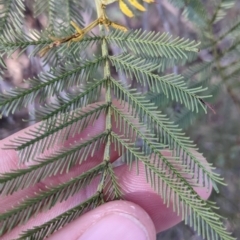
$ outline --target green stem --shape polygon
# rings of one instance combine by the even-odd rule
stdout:
[[[111,91],[109,80],[106,85],[106,91],[105,100],[109,105],[106,116],[106,131],[110,133],[109,134],[107,139],[107,143],[105,147],[104,153],[104,157],[103,161],[105,161],[107,166],[110,161],[110,155],[111,135],[111,131],[112,127],[111,116],[112,115],[111,108],[110,106],[112,102]],[[106,79],[110,79],[110,66],[109,61],[107,58],[105,63],[104,70],[104,78]],[[107,42],[105,38],[104,37],[101,44],[102,52],[102,56],[107,56],[108,54],[108,47]],[[103,12],[101,6],[101,0],[95,0],[95,3],[97,11],[97,16],[98,18],[102,16]],[[103,172],[102,180],[99,185],[98,190],[99,192],[103,191],[105,179],[106,179],[106,171]],[[105,30],[103,26],[104,25],[100,25],[100,32],[102,36],[105,36]]]

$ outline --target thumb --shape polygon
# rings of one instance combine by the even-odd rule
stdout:
[[[83,215],[78,219],[74,221],[51,236],[49,240],[65,239],[74,240],[90,240],[94,239],[103,240],[123,240],[121,239],[128,240],[136,239],[141,240],[156,240],[156,233],[154,225],[151,219],[147,213],[139,206],[131,202],[119,200],[107,203]]]

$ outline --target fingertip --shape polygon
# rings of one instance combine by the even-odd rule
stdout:
[[[156,239],[156,231],[153,223],[146,211],[136,204],[128,201],[119,200],[117,201],[109,202],[85,214],[78,219],[74,221],[53,235],[49,238],[50,240],[63,239],[77,239],[81,240],[94,239],[105,239],[103,240],[114,239],[118,240],[123,239],[128,240],[132,239],[145,240],[152,240]]]

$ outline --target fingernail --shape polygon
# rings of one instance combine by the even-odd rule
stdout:
[[[135,239],[140,240],[149,240],[149,236],[147,231],[146,229],[139,220],[128,214],[120,213],[118,214],[111,214],[104,217],[102,219],[95,223],[86,230],[78,239],[79,240],[91,240],[95,239],[102,240],[113,240],[111,239],[118,240],[131,240]]]

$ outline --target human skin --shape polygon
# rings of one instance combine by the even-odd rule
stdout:
[[[151,240],[156,239],[156,234],[173,226],[181,221],[181,217],[174,212],[171,207],[167,207],[163,202],[163,199],[151,188],[150,184],[146,182],[145,173],[143,164],[139,163],[139,174],[137,175],[136,165],[134,162],[130,171],[126,164],[114,168],[115,173],[122,191],[124,200],[113,201],[102,205],[93,210],[88,212],[56,232],[48,238],[51,240],[60,239],[67,239],[74,240],[79,239],[83,240],[92,239],[102,239],[106,240],[111,239],[130,239],[147,239]],[[16,192],[11,195],[0,198],[0,214],[21,202],[26,196],[30,197],[50,186],[55,186],[68,180],[97,165],[102,161],[104,150],[104,145],[90,157],[79,166],[74,167],[67,173],[61,174],[45,179],[41,182],[20,191]],[[40,212],[37,216],[33,217],[24,225],[15,227],[13,230],[1,237],[1,240],[5,240],[14,239],[18,237],[21,231],[40,225],[63,213],[77,205],[93,195],[96,190],[98,179],[95,179],[92,183],[82,190],[65,201],[58,203],[47,212]],[[0,141],[0,174],[23,167],[18,165],[19,158],[15,150],[6,150],[2,148],[12,140],[19,136],[26,137],[26,130],[32,129],[34,125]],[[94,136],[105,130],[106,115],[101,114],[94,125],[89,125],[80,133],[69,139],[64,143],[64,147],[70,146],[71,143],[82,141],[90,136]],[[207,199],[212,191],[204,187],[194,187],[194,189],[202,199]],[[110,160],[112,163],[120,157],[112,144]],[[126,112],[128,107],[122,108],[119,102],[114,101],[114,105]],[[166,150],[161,152],[166,158],[170,156],[170,152]],[[117,127],[113,122],[112,131],[120,133]],[[28,162],[27,166],[34,163]]]

